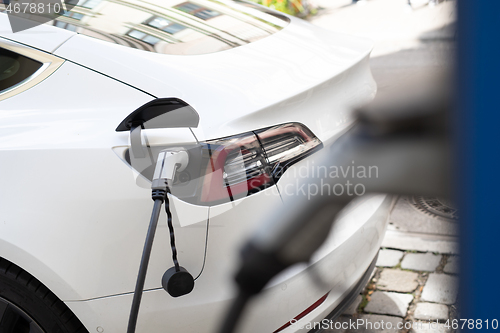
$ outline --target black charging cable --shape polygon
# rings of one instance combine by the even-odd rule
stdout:
[[[150,223],[143,251],[137,280],[128,324],[127,333],[134,333],[136,328],[139,310],[143,292],[147,270],[148,266],[154,238],[162,205],[165,200],[168,202],[167,194],[168,188],[165,184],[165,190],[159,189],[152,190],[152,198],[154,202]],[[168,212],[170,212],[168,208]]]
[[[177,251],[175,243],[175,235],[174,228],[172,222],[172,215],[170,209],[170,204],[168,198],[169,197],[166,197],[165,204],[165,209],[167,217],[167,223],[169,230],[170,236],[170,240],[172,255],[173,262],[175,267],[175,271],[179,273],[180,269],[179,263],[177,257]]]
[[[170,241],[174,266],[166,271],[162,278],[162,286],[172,297],[178,297],[190,293],[194,287],[194,279],[190,273],[184,268],[180,266],[177,257],[177,251],[175,243],[175,236],[168,196],[169,191],[168,181],[173,181],[176,171],[181,171],[188,165],[188,155],[186,151],[182,150],[163,150],[158,156],[152,182],[152,197],[154,204],[151,216],[150,223],[145,242],[133,298],[128,324],[127,333],[135,333],[144,286],[154,238],[157,227],[162,204],[165,203],[165,207],[170,235]]]

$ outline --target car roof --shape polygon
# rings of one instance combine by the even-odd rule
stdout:
[[[195,55],[217,52],[248,44],[273,34],[285,27],[289,21],[286,17],[251,3],[222,0],[160,0],[138,1],[88,0],[81,0],[75,6],[47,24],[63,29],[69,32],[82,34],[127,47],[158,53],[177,55]]]
[[[11,31],[9,18],[7,14],[0,12],[0,37],[39,49],[46,52],[52,53],[63,43],[76,34],[76,33],[68,30],[58,29],[53,26],[42,24],[34,27],[30,29],[14,33]]]

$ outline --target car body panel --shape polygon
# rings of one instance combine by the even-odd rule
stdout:
[[[150,189],[138,186],[132,168],[117,155],[117,147],[129,147],[129,132],[115,132],[115,128],[123,118],[140,106],[150,101],[152,97],[117,81],[66,61],[55,73],[31,89],[2,101],[0,115],[0,173],[2,186],[0,190],[0,210],[2,214],[0,249],[1,256],[15,263],[42,281],[62,300],[82,300],[133,291],[152,206]],[[183,265],[195,275],[200,273],[204,263],[208,209],[200,206],[200,220],[181,228],[176,219],[179,257]],[[165,213],[162,213],[149,272],[156,277],[169,268],[170,254],[169,236]],[[152,142],[159,141],[163,144],[192,144],[197,141],[187,127],[156,131],[151,137]],[[159,278],[146,280],[146,288],[160,287]],[[181,202],[173,200],[174,215],[186,205]]]
[[[265,332],[272,332],[303,311],[330,291],[326,300],[316,309],[299,321],[297,325],[304,325],[308,322],[322,320],[341,302],[344,292],[357,283],[377,253],[385,232],[387,218],[393,199],[383,195],[361,197],[349,209],[363,210],[365,219],[354,221],[347,214],[336,221],[325,244],[317,252],[329,253],[324,256],[318,256],[315,263],[308,269],[303,265],[294,266],[277,276],[266,288],[262,295],[253,301],[246,313],[239,331],[244,333]],[[226,229],[240,227],[247,230],[256,226],[263,215],[255,209],[256,205],[265,205],[265,202],[276,195],[271,188],[253,196],[248,204],[241,203],[246,209],[244,215],[233,209],[225,212],[231,216],[220,215],[209,222],[216,225],[215,231],[209,239],[206,267],[191,294],[175,299],[171,297],[161,289],[144,292],[137,330],[154,333],[168,331],[203,332],[214,332],[228,307],[234,292],[230,263],[236,261],[238,253],[237,248],[229,249],[218,244],[227,239]],[[90,331],[102,327],[105,332],[118,333],[125,331],[132,298],[130,294],[122,295],[81,302],[69,302],[65,303],[76,313],[81,314],[80,318]],[[296,325],[281,331],[286,333],[297,332],[308,332],[307,328],[300,331]],[[321,287],[313,277],[312,274],[324,282]]]
[[[22,267],[40,280],[68,305],[89,330],[121,333],[125,331],[142,250],[152,206],[149,184],[126,163],[125,152],[130,147],[129,133],[115,131],[117,125],[132,111],[155,98],[176,97],[190,104],[200,115],[199,128],[149,129],[144,131],[150,145],[181,146],[256,130],[278,124],[299,122],[307,126],[323,143],[325,150],[352,125],[352,108],[371,99],[377,88],[368,66],[372,41],[327,31],[290,16],[290,24],[272,35],[242,46],[214,53],[187,56],[160,54],[121,46],[78,34],[70,34],[51,26],[32,28],[38,42],[16,34],[16,39],[66,60],[57,71],[40,83],[21,94],[9,98],[0,103],[0,176],[2,180],[0,208],[3,223],[0,227],[0,255]],[[200,332],[213,330],[235,294],[231,276],[236,268],[240,244],[263,220],[290,198],[284,187],[302,176],[293,173],[304,164],[298,164],[288,170],[277,185],[233,202],[209,207],[198,207],[171,197],[179,261],[197,278],[193,293],[174,299],[161,288],[160,281],[164,271],[172,266],[168,228],[162,211],[149,267],[137,330],[147,332],[179,331]],[[303,320],[323,318],[342,300],[343,292],[358,282],[378,251],[385,230],[390,200],[384,196],[368,196],[359,199],[335,223],[329,238],[317,253],[310,268],[304,265],[295,266],[276,277],[250,309],[242,332],[267,332],[278,328],[330,291],[329,298]],[[318,287],[310,275],[312,270],[331,286]],[[311,154],[300,163],[314,162],[317,154]],[[288,328],[282,333],[295,332],[297,328]]]
[[[292,17],[291,24],[273,35],[244,46],[216,53],[188,56],[159,54],[128,48],[80,35],[74,36],[56,50],[55,54],[61,57],[98,71],[158,97],[178,97],[194,107],[200,115],[200,126],[193,130],[199,141],[228,136],[277,124],[283,120],[304,122],[321,140],[327,139],[352,121],[349,115],[352,107],[372,99],[377,88],[369,70],[369,55],[373,43],[366,39],[329,32]]]

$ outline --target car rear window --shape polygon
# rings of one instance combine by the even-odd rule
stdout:
[[[33,75],[36,71],[42,67],[42,63],[26,57],[6,49],[0,47],[0,93],[5,91],[18,85]]]
[[[128,47],[159,53],[181,55],[193,55],[217,52],[248,44],[271,35],[282,29],[289,23],[289,19],[282,15],[251,3],[223,0],[192,0],[179,2],[163,0],[136,1],[132,2],[109,0],[81,0],[73,8],[62,16],[50,23],[58,27],[96,38]]]

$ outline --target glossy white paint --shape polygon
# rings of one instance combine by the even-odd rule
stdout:
[[[320,250],[329,253],[323,257],[317,257],[313,268],[305,270],[303,266],[293,267],[281,274],[273,280],[262,295],[252,302],[239,332],[249,333],[262,332],[272,332],[300,313],[331,290],[327,300],[315,310],[301,320],[300,325],[310,321],[320,321],[339,304],[345,291],[360,278],[376,254],[385,232],[387,214],[392,200],[383,196],[372,196],[360,199],[349,210],[363,210],[363,219],[353,220],[348,213],[337,221],[327,240]],[[266,216],[267,209],[281,207],[280,199],[274,189],[269,189],[243,200],[238,209],[232,209],[210,220],[210,231],[206,266],[192,293],[177,299],[173,299],[161,289],[145,293],[138,323],[138,331],[156,333],[168,331],[177,332],[214,332],[230,301],[234,291],[232,285],[232,274],[238,254],[238,243],[230,238],[242,239],[248,230],[254,229],[260,219]],[[131,294],[117,296],[83,302],[67,302],[68,306],[76,313],[82,314],[81,319],[90,330],[95,330],[99,326],[104,328],[105,332],[118,333],[125,331],[132,298]],[[311,270],[324,282],[326,286],[319,286],[314,281]],[[297,332],[296,326],[282,331],[286,333]],[[255,208],[262,207],[262,211]]]
[[[0,12],[0,36],[7,39],[23,44],[48,52],[53,52],[62,44],[71,37],[75,35],[76,33],[45,24],[34,27],[33,28],[15,33],[12,32],[8,16],[6,13]]]
[[[170,56],[129,49],[51,27],[41,26],[24,35],[7,33],[5,15],[0,13],[0,35],[51,52],[67,60],[55,73],[38,85],[0,103],[0,213],[0,255],[22,267],[42,281],[73,310],[92,333],[100,326],[107,332],[124,332],[152,204],[148,187],[124,161],[124,151],[130,145],[128,133],[116,133],[115,128],[126,115],[155,97],[178,97],[191,104],[201,114],[200,126],[192,132],[188,129],[145,130],[150,143],[180,145],[227,136],[291,121],[305,123],[322,141],[330,143],[350,126],[350,108],[373,97],[376,88],[368,66],[371,41],[326,31],[293,17],[289,26],[276,34],[248,45],[218,53],[194,56]],[[203,270],[191,294],[173,299],[160,288],[161,275],[171,264],[168,230],[161,222],[155,239],[138,326],[139,332],[208,332],[214,328],[233,295],[231,275],[235,268],[240,243],[270,212],[280,208],[287,197],[284,187],[295,180],[292,167],[276,186],[235,202],[211,207],[197,207],[174,199],[174,220],[180,263],[196,276]],[[336,223],[327,241],[316,255],[314,269],[333,289],[326,301],[303,320],[320,320],[341,301],[343,293],[359,279],[377,252],[385,229],[388,206],[383,196],[361,198]],[[328,291],[315,285],[304,266],[295,266],[272,281],[262,296],[251,306],[243,332],[267,332],[278,328],[324,295]],[[314,154],[301,163],[315,161]],[[296,332],[293,327],[283,333]]]
[[[349,112],[353,105],[365,102],[374,96],[376,87],[369,69],[368,57],[373,43],[365,39],[327,31],[292,17],[292,23],[274,35],[245,46],[210,54],[185,56],[157,54],[123,47],[81,35],[74,36],[55,51],[57,55],[88,67],[139,88],[158,97],[178,97],[193,106],[200,114],[200,126],[193,131],[199,140],[214,139],[277,124],[283,120],[304,122],[321,140],[325,140],[350,123]]]
[[[0,173],[2,185],[0,189],[0,208],[2,219],[0,226],[0,250],[1,256],[19,265],[41,280],[63,300],[82,300],[129,292],[133,289],[152,206],[149,189],[137,186],[131,169],[111,148],[129,144],[129,134],[115,132],[116,127],[124,117],[143,104],[151,100],[151,96],[67,61],[52,75],[40,84],[21,94],[2,101],[0,115]],[[200,273],[204,258],[208,209],[203,207],[205,218],[178,230],[176,236],[179,242],[179,257],[183,265],[196,275]],[[152,256],[151,273],[155,278],[146,280],[146,288],[160,287],[158,276],[168,268],[169,238],[166,223],[160,223]],[[156,130],[156,141],[161,137],[163,143],[194,143],[195,139],[189,129]],[[163,211],[160,221],[167,221]],[[185,203],[176,203],[175,207],[183,207]]]

